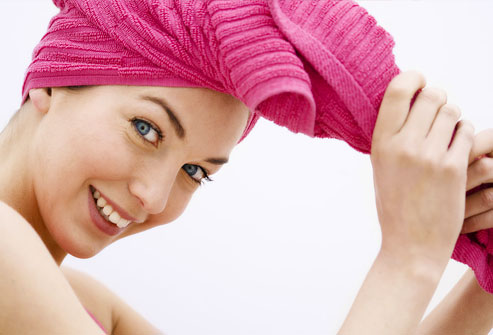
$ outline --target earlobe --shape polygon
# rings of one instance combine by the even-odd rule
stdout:
[[[51,88],[39,88],[37,89],[31,89],[29,92],[29,96],[32,103],[36,110],[44,114],[47,113],[50,107],[51,101]]]

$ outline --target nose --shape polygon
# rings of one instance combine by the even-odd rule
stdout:
[[[166,206],[178,173],[180,168],[172,167],[169,165],[165,165],[161,164],[150,167],[141,168],[134,178],[129,183],[129,190],[132,195],[136,197],[147,214],[159,214],[164,210]]]

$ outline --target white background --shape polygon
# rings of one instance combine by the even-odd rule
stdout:
[[[374,202],[371,168],[368,157],[356,152],[344,143],[333,140],[314,140],[262,121],[232,155],[231,163],[215,176],[215,180],[197,193],[185,214],[175,222],[118,242],[90,260],[78,260],[68,256],[64,264],[89,272],[114,290],[158,327],[170,335],[209,335],[336,334],[379,248],[380,235]],[[473,121],[478,131],[493,125],[492,107],[493,77],[492,55],[493,5],[492,1],[360,1],[396,39],[395,57],[401,69],[417,69],[425,73],[430,84],[448,89],[450,101],[460,105],[465,117]],[[44,32],[51,16],[57,12],[50,0],[0,0],[1,68],[0,96],[2,101],[0,123],[2,127],[19,105],[23,76],[33,48]],[[467,268],[451,260],[430,307],[435,306]]]

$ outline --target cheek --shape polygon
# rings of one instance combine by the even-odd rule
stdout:
[[[125,183],[132,175],[137,163],[142,160],[142,150],[131,138],[130,130],[123,120],[119,120],[113,115],[106,120],[101,116],[76,120],[76,114],[82,113],[74,111],[74,117],[70,120],[47,118],[39,127],[33,140],[30,155],[30,165],[35,169],[33,173],[34,192],[44,224],[52,238],[63,250],[77,257],[85,258],[93,256],[108,244],[108,240],[96,238],[87,226],[90,221],[88,210],[89,184],[109,182],[113,184],[120,182]]]
[[[33,175],[34,189],[41,215],[48,229],[53,233],[67,235],[63,227],[73,226],[74,220],[83,220],[87,214],[87,200],[89,184],[105,181],[128,180],[138,159],[136,150],[128,140],[128,133],[123,123],[118,125],[117,120],[112,121],[86,118],[66,120],[60,118],[50,117],[47,113],[46,119],[39,127],[33,142],[30,165],[35,168]]]
[[[94,123],[89,120],[71,120],[70,123],[54,122],[49,126],[41,128],[36,140],[34,149],[35,165],[38,169],[36,178],[46,184],[50,184],[50,188],[54,191],[61,192],[68,189],[69,185],[73,187],[77,185],[86,187],[89,180],[103,179],[108,180],[120,180],[128,178],[137,159],[135,149],[133,152],[128,137],[127,130],[123,124],[119,125],[103,120]]]

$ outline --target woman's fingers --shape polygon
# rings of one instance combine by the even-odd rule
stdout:
[[[464,224],[462,229],[461,234],[464,234],[474,232],[485,229],[492,228],[493,226],[493,209],[488,211],[469,218],[464,221]]]
[[[489,211],[493,209],[493,188],[488,188],[479,191],[471,195],[467,196],[465,208],[465,218],[466,220],[473,217],[479,215],[477,214],[482,214]],[[489,225],[493,226],[493,220]]]
[[[480,185],[487,183],[493,183],[493,158],[487,157],[483,157],[469,165],[467,176],[467,183],[466,188],[468,191]]]
[[[386,91],[379,110],[378,116],[373,135],[373,142],[381,140],[381,139],[395,134],[400,131],[408,116],[410,109],[410,102],[417,92],[425,86],[426,82],[423,75],[414,71],[408,71],[400,74],[391,81]]]
[[[371,159],[373,171],[377,210],[382,231],[382,249],[394,253],[406,253],[412,251],[412,257],[421,256],[442,265],[449,257],[464,222],[466,185],[468,160],[474,137],[474,129],[471,123],[467,121],[456,122],[459,117],[458,109],[451,107],[444,108],[447,96],[439,90],[423,90],[417,94],[424,84],[422,76],[414,74],[407,74],[402,76],[388,87],[382,104],[372,145]],[[452,139],[455,127],[457,131]]]
[[[445,91],[437,88],[429,88],[427,87],[422,90],[417,97],[413,106],[412,107],[407,120],[401,131],[404,132],[408,132],[409,137],[418,139],[425,138],[430,130],[435,119],[437,118],[437,121],[443,121],[439,117],[441,113],[441,108],[447,103],[447,95]],[[448,109],[444,109],[444,113],[448,113]],[[445,136],[440,134],[442,138]],[[443,122],[439,122],[441,125]]]
[[[481,156],[486,155],[490,155],[493,151],[493,129],[486,129],[476,135],[472,149],[470,154],[469,161],[470,164],[476,159]]]
[[[493,227],[493,188],[487,183],[493,183],[493,159],[489,156],[493,149],[493,129],[488,129],[476,135],[469,158],[470,163],[467,173],[467,182],[466,189],[469,191],[466,199],[465,214],[465,219],[461,233],[468,233]]]
[[[436,148],[445,149],[449,146],[455,129],[461,114],[460,108],[452,104],[444,104],[439,110],[429,132],[427,136],[430,145],[436,146]]]
[[[474,126],[470,121],[462,120],[457,123],[456,133],[453,139],[449,150],[450,156],[454,161],[459,162],[463,159],[464,168],[467,168],[468,160],[469,155],[473,144],[474,134]]]

